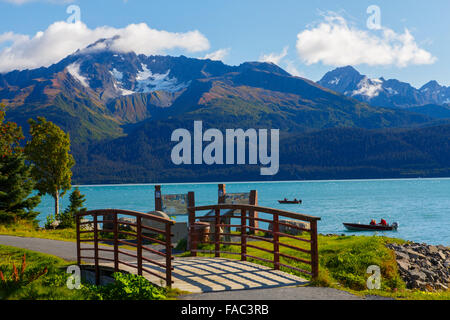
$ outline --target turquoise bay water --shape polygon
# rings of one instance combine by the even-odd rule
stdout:
[[[371,235],[367,232],[361,233],[347,232],[343,226],[342,222],[355,222],[368,223],[372,218],[378,221],[383,218],[390,222],[399,222],[399,231],[383,233],[390,236],[424,243],[450,245],[450,179],[406,179],[404,180],[363,180],[341,181],[313,181],[242,183],[228,183],[225,188],[229,193],[246,192],[255,188],[258,192],[259,205],[293,211],[321,217],[318,226],[319,233],[354,234]],[[134,210],[144,212],[154,210],[154,184],[139,185],[78,186],[80,190],[86,197],[86,204],[89,210],[110,208]],[[194,191],[197,205],[217,204],[217,183],[210,184],[169,184],[161,186],[164,194]],[[41,213],[38,217],[42,226],[47,215],[53,211],[53,198],[45,196],[38,208]],[[291,199],[296,198],[304,200],[302,205],[280,205],[277,200],[286,198]],[[65,208],[69,201],[68,193],[62,200],[61,209]],[[176,217],[180,221],[186,221],[186,217]]]

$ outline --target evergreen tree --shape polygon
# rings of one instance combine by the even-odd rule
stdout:
[[[25,152],[29,160],[33,163],[32,174],[36,181],[36,187],[40,195],[49,194],[55,199],[55,218],[59,220],[59,200],[71,187],[71,180],[72,174],[71,169],[75,163],[73,156],[70,153],[70,136],[56,125],[42,117],[38,117],[37,121],[31,119],[28,121],[30,125],[30,134],[33,138],[27,144],[25,148]]]
[[[40,203],[40,196],[36,195],[31,197],[30,196],[34,188],[35,183],[31,176],[31,168],[25,164],[25,159],[23,153],[15,153],[17,154],[7,155],[0,158],[0,223],[7,223],[16,222],[20,219],[25,220],[34,220],[38,213],[32,210]]]
[[[20,219],[30,220],[34,220],[38,213],[32,210],[40,203],[40,198],[38,195],[30,197],[35,185],[35,183],[31,176],[31,168],[25,164],[25,160],[20,143],[23,138],[22,130],[16,123],[10,122],[5,122],[5,108],[0,105],[0,223],[5,223],[16,222]]]
[[[70,203],[69,205],[60,216],[60,221],[59,228],[70,228],[75,226],[75,218],[77,213],[86,211],[86,208],[84,208],[84,201],[85,203],[84,195],[80,192],[78,188],[74,188],[76,189],[71,193],[70,198]]]

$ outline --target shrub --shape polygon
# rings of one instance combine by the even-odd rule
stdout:
[[[113,276],[116,281],[104,286],[100,286],[86,285],[83,289],[89,298],[95,300],[159,300],[166,299],[167,295],[167,290],[156,286],[152,284],[147,280],[144,277],[132,274],[122,273],[114,273]]]

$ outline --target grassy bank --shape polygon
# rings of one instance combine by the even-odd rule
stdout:
[[[319,235],[319,263],[320,269],[319,278],[310,285],[330,287],[348,291],[358,295],[379,295],[401,299],[450,299],[450,291],[432,293],[408,290],[405,288],[405,284],[399,275],[394,253],[384,245],[388,243],[405,243],[406,240],[376,236],[339,236],[335,235],[329,236]],[[381,290],[367,290],[366,282],[370,274],[366,274],[367,268],[372,265],[379,266],[381,271]],[[280,256],[280,262],[309,271],[311,270],[310,265],[297,262]],[[252,248],[247,248],[247,254],[267,259],[272,260],[274,255]],[[281,252],[291,256],[309,259],[309,255],[295,250],[280,246]],[[289,238],[280,238],[283,243],[303,248],[308,250],[310,244]],[[258,241],[251,244],[273,251],[273,246],[270,242]],[[310,277],[297,271],[282,267],[281,270],[310,279]],[[240,246],[226,246],[221,250],[240,253]],[[251,262],[272,267],[272,264],[253,259],[247,259]],[[223,254],[222,257],[234,259],[240,259],[239,255]],[[205,245],[200,249],[213,250],[213,245]],[[201,253],[200,256],[210,257],[214,254]],[[185,255],[189,255],[188,251]]]
[[[73,228],[64,229],[48,230],[39,227],[34,223],[26,221],[22,221],[14,224],[0,224],[0,235],[7,235],[23,237],[38,238],[55,240],[66,241],[76,241],[76,230]],[[84,234],[81,236],[85,236]]]

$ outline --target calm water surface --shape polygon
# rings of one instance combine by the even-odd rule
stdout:
[[[378,221],[384,217],[389,223],[396,221],[400,226],[398,231],[384,233],[390,236],[426,243],[450,245],[450,179],[409,179],[407,180],[363,180],[341,181],[314,181],[243,183],[227,183],[227,192],[246,192],[253,189],[258,191],[259,205],[293,211],[321,217],[318,226],[319,232],[325,234],[331,233],[360,234],[370,235],[372,233],[348,233],[343,226],[342,222],[355,222],[368,223],[372,218]],[[145,212],[154,210],[154,184],[138,185],[79,186],[80,191],[85,194],[87,209],[98,209],[111,208],[135,210]],[[217,203],[217,183],[209,184],[167,184],[162,187],[163,193],[183,193],[194,191],[197,205],[205,205]],[[42,226],[47,215],[53,211],[53,198],[45,196],[38,208],[41,213],[38,217]],[[291,199],[296,198],[304,200],[302,205],[280,205],[276,200],[286,198]],[[61,202],[62,211],[69,203],[68,193]],[[186,221],[186,217],[177,217],[177,220]]]

